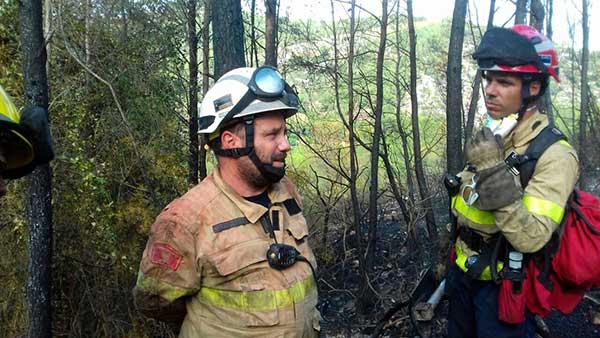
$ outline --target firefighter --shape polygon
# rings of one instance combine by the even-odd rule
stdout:
[[[449,299],[448,338],[483,338],[534,337],[535,325],[533,315],[525,307],[525,301],[519,288],[525,276],[523,272],[524,258],[544,247],[558,227],[565,212],[565,206],[578,178],[579,171],[577,154],[569,144],[563,141],[553,144],[539,157],[533,174],[525,187],[517,169],[510,166],[505,159],[524,154],[532,140],[549,124],[548,117],[540,112],[538,105],[542,96],[547,89],[550,76],[559,81],[557,54],[552,42],[532,27],[525,25],[516,25],[511,28],[492,28],[486,32],[473,56],[485,81],[486,126],[467,142],[465,154],[468,167],[458,175],[462,184],[452,199],[452,210],[457,219],[458,237],[454,246],[453,263],[447,281]],[[507,295],[501,287],[509,278],[513,286]],[[507,312],[506,305],[515,307]],[[500,238],[506,239],[502,245]]]
[[[155,220],[141,262],[137,283],[133,291],[136,307],[146,315],[167,322],[183,337],[316,337],[319,333],[320,314],[317,309],[317,291],[314,273],[316,262],[308,242],[308,230],[300,199],[291,180],[285,174],[285,157],[291,147],[287,138],[286,119],[297,112],[299,98],[274,67],[264,66],[258,68],[237,68],[223,75],[207,93],[201,105],[199,120],[199,133],[209,134],[209,144],[216,156],[218,164],[208,177],[181,197],[170,203]]]
[[[6,193],[5,179],[14,179],[22,177],[30,173],[37,165],[49,162],[54,156],[52,141],[49,129],[46,111],[38,107],[29,106],[19,112],[4,89],[0,85],[0,197]]]

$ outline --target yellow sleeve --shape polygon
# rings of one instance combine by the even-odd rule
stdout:
[[[523,198],[507,206],[494,211],[496,224],[513,247],[522,252],[536,252],[546,244],[560,223],[565,212],[565,206],[569,196],[573,190],[579,175],[579,165],[577,156],[572,147],[565,142],[561,141],[549,147],[543,154],[538,161],[531,179],[525,189]]]

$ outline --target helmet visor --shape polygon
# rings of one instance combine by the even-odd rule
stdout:
[[[248,90],[236,104],[227,114],[223,120],[222,124],[226,124],[247,108],[252,103],[254,113],[273,110],[276,107],[260,109],[261,104],[268,106],[273,106],[267,103],[280,101],[281,109],[284,109],[296,111],[299,104],[298,96],[295,92],[283,79],[280,73],[274,68],[270,66],[262,66],[255,70],[248,84]],[[261,102],[253,103],[256,99]]]

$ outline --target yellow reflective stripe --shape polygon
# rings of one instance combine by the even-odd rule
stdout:
[[[468,220],[475,223],[482,224],[495,224],[495,216],[493,212],[485,211],[478,210],[476,207],[467,205],[463,198],[459,195],[455,195],[452,199],[452,205],[454,209]]]
[[[198,293],[198,297],[204,301],[216,306],[236,309],[244,311],[268,311],[283,307],[290,306],[304,299],[316,287],[312,276],[296,283],[287,289],[251,291],[233,291],[223,290],[205,287],[202,287]]]
[[[559,144],[560,143],[567,146],[572,148],[572,146],[565,140],[559,140]]]
[[[455,245],[455,249],[456,257],[455,263],[459,266],[459,268],[465,272],[469,269],[466,268],[467,255],[463,252],[458,240]],[[482,280],[490,280],[492,279],[490,266],[488,264],[482,272],[477,279]],[[503,267],[503,262],[499,261],[497,263],[497,271],[501,271]]]
[[[533,213],[540,215],[545,216],[551,219],[556,223],[560,223],[563,217],[564,213],[564,208],[558,204],[551,201],[547,200],[537,197],[529,195],[525,195],[523,198],[523,202],[528,210]]]
[[[139,288],[146,290],[153,294],[156,294],[165,299],[171,302],[175,300],[184,296],[190,295],[195,293],[197,291],[195,289],[185,288],[177,286],[144,274],[140,271],[138,275],[136,286]]]

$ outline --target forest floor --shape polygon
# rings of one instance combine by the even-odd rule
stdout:
[[[326,246],[319,246],[317,257],[330,257],[330,262],[320,261],[319,277],[320,298],[323,304],[322,310],[326,323],[327,337],[355,337],[359,338],[374,337],[377,330],[381,337],[419,337],[426,338],[445,337],[446,327],[447,301],[443,300],[438,307],[432,322],[418,322],[418,332],[413,323],[409,309],[409,296],[425,273],[433,257],[437,257],[440,253],[434,253],[431,245],[424,245],[420,254],[408,248],[411,244],[397,221],[387,221],[382,224],[376,250],[376,257],[372,269],[370,282],[372,289],[376,290],[372,297],[373,302],[364,317],[357,312],[357,298],[359,289],[358,270],[358,262],[352,244],[354,232],[347,231],[347,237],[343,233],[343,229],[330,229],[327,234],[330,240]],[[554,311],[546,320],[553,338],[600,338],[600,305],[586,298],[568,317]],[[589,294],[600,300],[600,290],[594,290]],[[417,237],[423,239],[420,243],[428,243],[422,230]],[[385,314],[394,312],[388,320],[381,321]],[[424,278],[427,283],[435,280]]]

